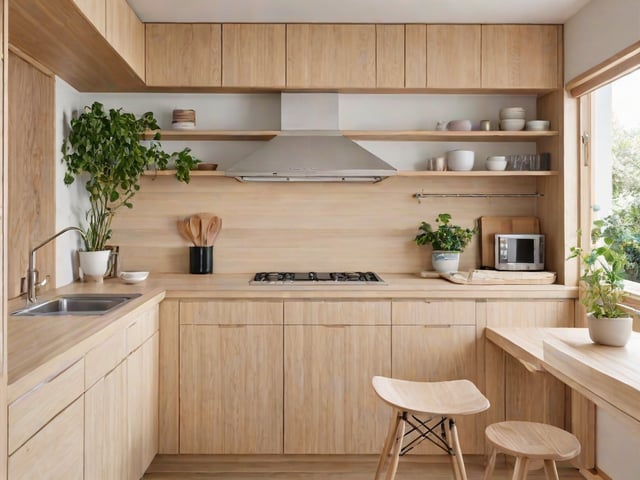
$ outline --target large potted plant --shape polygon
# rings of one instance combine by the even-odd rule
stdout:
[[[595,343],[612,346],[624,346],[629,339],[632,331],[632,319],[625,310],[620,306],[626,295],[623,282],[625,274],[626,257],[620,243],[615,237],[615,230],[607,229],[604,220],[595,220],[591,233],[592,248],[588,251],[578,247],[571,247],[569,259],[579,258],[583,266],[583,271],[580,278],[581,290],[581,303],[586,307],[588,327],[590,337]]]
[[[436,221],[437,226],[435,229],[430,223],[422,222],[419,228],[419,232],[414,239],[417,245],[422,245],[431,244],[433,249],[432,254],[432,263],[433,267],[436,271],[445,273],[458,271],[460,252],[461,254],[477,232],[477,228],[470,229],[451,224],[451,215],[447,213],[442,213],[437,216]]]
[[[86,214],[87,225],[84,229],[84,240],[86,252],[81,252],[80,265],[84,276],[101,281],[107,269],[109,251],[105,247],[112,235],[111,225],[114,214],[122,207],[132,208],[131,198],[140,190],[140,176],[149,168],[166,169],[169,164],[174,164],[178,180],[188,183],[190,179],[190,170],[200,162],[190,154],[190,149],[186,148],[179,152],[168,154],[161,149],[159,132],[148,144],[140,143],[142,134],[147,130],[158,130],[159,126],[152,112],[148,112],[137,118],[134,114],[124,112],[120,109],[105,110],[101,103],[95,102],[72,121],[70,131],[62,146],[62,160],[67,169],[64,179],[65,184],[70,185],[77,179],[86,180],[85,187],[89,195],[90,207]]]

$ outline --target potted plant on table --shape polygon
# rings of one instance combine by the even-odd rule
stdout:
[[[84,233],[85,252],[80,252],[80,265],[85,276],[101,281],[107,269],[110,251],[105,248],[112,235],[111,222],[116,211],[123,207],[132,208],[131,198],[140,190],[140,177],[148,168],[166,169],[170,163],[174,163],[178,180],[189,184],[191,170],[200,162],[190,154],[190,149],[186,148],[179,152],[168,154],[161,149],[159,131],[147,146],[139,141],[146,130],[158,130],[159,126],[152,112],[148,112],[137,118],[134,114],[124,112],[120,109],[105,110],[101,103],[95,102],[77,117],[71,121],[71,129],[62,146],[62,160],[66,167],[64,182],[68,186],[77,179],[86,180],[85,187],[89,195],[90,207],[86,214],[87,223]]]
[[[438,225],[435,229],[428,223],[422,222],[419,228],[419,232],[414,239],[417,245],[431,244],[433,249],[432,256],[432,261],[433,267],[436,271],[445,273],[458,271],[460,252],[461,254],[477,232],[477,228],[470,229],[450,224],[451,219],[451,215],[447,213],[440,213],[435,220]]]
[[[624,346],[629,339],[632,331],[632,319],[625,310],[620,306],[626,295],[623,282],[625,274],[626,257],[620,243],[615,239],[615,230],[605,228],[605,220],[595,220],[591,233],[592,248],[588,252],[579,247],[571,247],[568,259],[579,258],[584,267],[580,280],[581,286],[581,303],[586,307],[589,334],[592,341],[599,344],[613,346]]]

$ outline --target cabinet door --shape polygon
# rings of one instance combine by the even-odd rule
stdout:
[[[554,25],[482,25],[482,88],[498,88],[551,89],[559,87],[562,79],[558,63],[559,29]]]
[[[179,366],[180,362],[179,355],[179,300],[165,300],[160,304],[159,319],[159,406],[158,426],[159,430],[159,454],[179,454]]]
[[[129,455],[129,478],[137,479],[141,478],[157,452],[158,436],[158,343],[159,335],[157,332],[127,358],[128,429]]]
[[[391,409],[376,397],[370,382],[374,375],[389,376],[391,372],[390,357],[390,326],[286,325],[285,330],[285,436],[284,449],[286,454],[378,454],[383,445]]]
[[[405,26],[405,84],[406,88],[425,88],[427,85],[427,46],[426,39],[427,25],[413,24]]]
[[[12,480],[30,480],[43,478],[65,480],[83,480],[83,466],[84,398],[80,397],[57,416],[18,450],[9,457],[8,478]],[[103,476],[98,476],[94,478],[108,478]]]
[[[481,25],[427,25],[427,88],[481,88]]]
[[[132,68],[140,78],[145,79],[145,29],[144,25],[138,18],[135,13],[125,0],[110,0],[106,2],[106,39]]]
[[[254,325],[182,325],[180,332],[180,454],[241,454],[282,453],[282,402],[283,380],[282,373],[283,337],[282,326]]]
[[[531,373],[517,360],[510,356],[491,342],[485,341],[486,367],[486,394],[492,406],[488,414],[488,423],[506,420],[527,420],[553,424],[561,428],[565,428],[565,385],[551,375],[543,372]],[[487,301],[486,306],[486,326],[521,327],[572,327],[574,322],[574,300],[511,301]],[[535,398],[539,400],[531,403],[530,398]]]
[[[405,29],[404,25],[376,25],[376,88],[404,88],[405,80],[405,70],[404,66],[405,48]]]
[[[223,24],[222,29],[222,87],[260,87],[281,88],[285,87],[285,57],[286,53],[284,24]]]
[[[221,24],[146,24],[147,55],[146,70],[146,81],[148,86],[199,87],[219,87],[221,83]]]
[[[127,392],[127,377],[126,362],[122,362],[118,366],[99,381],[85,393],[85,480],[95,479],[100,480],[120,480],[128,478],[128,459]]]
[[[376,34],[375,25],[288,24],[287,29],[287,87],[294,88],[376,88]]]
[[[106,0],[74,0],[82,12],[92,23],[100,33],[104,36],[106,35]]]

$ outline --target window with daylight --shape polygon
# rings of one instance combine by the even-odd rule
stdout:
[[[632,283],[627,286],[635,291],[640,285],[640,226],[640,68],[592,92],[590,100],[591,112],[591,152],[592,164],[591,187],[592,218],[605,220],[605,226],[617,241],[621,242],[627,257],[627,281]]]

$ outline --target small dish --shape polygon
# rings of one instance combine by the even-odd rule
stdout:
[[[505,107],[500,110],[500,119],[525,119],[525,109],[521,107]]]
[[[195,129],[195,123],[193,122],[173,122],[172,124],[172,128],[178,130],[190,130]]]
[[[216,170],[218,166],[218,164],[206,163],[199,163],[197,166],[198,171],[199,170],[210,171]]]
[[[546,120],[531,120],[526,122],[526,130],[531,131],[544,131],[549,130],[550,124],[550,122]]]
[[[120,273],[119,277],[124,283],[131,284],[139,283],[144,281],[148,278],[149,272],[145,271],[124,271]]]
[[[491,156],[487,158],[486,163],[485,163],[487,170],[494,171],[498,171],[505,170],[507,165],[507,161],[506,156]]]
[[[508,131],[518,131],[523,129],[525,125],[525,119],[501,119],[500,124],[501,130]]]
[[[452,120],[447,123],[446,128],[449,131],[470,131],[472,126],[471,121],[469,120]]]

